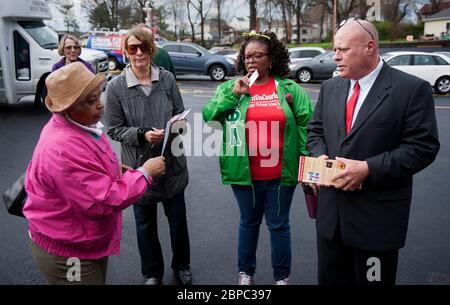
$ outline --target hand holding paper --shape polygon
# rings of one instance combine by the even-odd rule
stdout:
[[[164,135],[164,139],[162,148],[161,155],[163,155],[168,141],[169,136],[172,130],[172,126],[174,123],[185,119],[187,115],[190,111],[192,109],[188,109],[181,113],[174,116],[167,122],[165,130],[167,131]]]
[[[322,158],[317,158],[301,156],[299,164],[299,173],[298,180],[299,182],[310,183],[321,185],[334,185],[333,177],[334,177],[345,169],[345,164],[334,160]]]
[[[145,138],[149,143],[154,144],[158,143],[162,141],[164,137],[164,129],[160,129],[152,128],[152,129],[146,132],[145,134]]]
[[[336,188],[341,189],[345,191],[353,191],[362,188],[362,184],[369,174],[369,170],[368,165],[366,161],[362,161],[343,158],[338,157],[335,159],[345,165],[345,170],[332,177],[333,184]]]
[[[259,73],[258,70],[255,70],[251,76],[250,77],[250,81],[248,87],[250,88],[258,78],[259,77]]]
[[[252,86],[259,76],[258,70],[255,70],[250,77],[250,72],[245,76],[241,78],[236,81],[233,90],[233,92],[238,95],[243,94],[248,92],[248,88]]]

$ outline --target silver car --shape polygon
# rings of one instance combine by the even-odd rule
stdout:
[[[290,78],[293,78],[303,83],[310,82],[311,80],[315,80],[328,79],[332,77],[333,73],[336,69],[337,65],[334,60],[335,52],[333,51],[328,51],[311,59],[300,61],[290,63]]]

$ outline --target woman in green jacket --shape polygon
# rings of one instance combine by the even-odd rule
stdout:
[[[264,214],[270,232],[273,274],[276,284],[288,284],[291,267],[291,245],[289,216],[290,206],[297,182],[299,157],[307,154],[306,141],[306,127],[312,114],[312,105],[306,92],[296,83],[284,78],[289,72],[289,58],[288,51],[272,32],[259,33],[253,31],[245,33],[236,64],[236,70],[244,76],[236,80],[231,80],[220,85],[211,99],[203,108],[203,117],[206,122],[219,122],[223,128],[223,144],[220,162],[223,183],[231,185],[240,210],[240,218],[238,246],[239,285],[253,285],[256,266],[256,253],[260,226]]]

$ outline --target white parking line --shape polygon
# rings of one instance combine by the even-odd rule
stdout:
[[[435,109],[450,109],[450,106],[435,106]]]
[[[192,95],[195,97],[201,97],[210,98],[213,96],[209,95]]]
[[[189,88],[191,89],[180,89],[180,92],[183,93],[193,93],[191,94],[200,93],[213,93],[216,91],[214,90],[205,90],[193,89]]]

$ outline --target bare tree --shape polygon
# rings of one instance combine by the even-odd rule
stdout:
[[[74,4],[72,0],[61,0],[58,9],[64,16],[64,21],[66,29],[67,32],[71,32],[71,28],[73,32],[77,31],[78,27],[75,16],[73,12]]]
[[[399,23],[405,16],[407,12],[408,7],[410,3],[409,1],[401,0],[381,0],[381,4],[383,9],[382,14],[384,18],[385,21],[389,21],[393,23]]]
[[[74,5],[73,0],[49,0],[49,4],[53,5],[63,16],[64,20],[64,24],[67,32],[78,32],[79,27],[75,15],[73,11]]]
[[[191,6],[191,0],[187,0],[186,5],[187,6],[188,18],[191,29],[191,41],[194,42],[195,42],[195,35],[194,22],[192,20],[190,8]]]
[[[125,1],[113,0],[84,0],[82,7],[87,11],[90,23],[98,27],[106,27],[110,30],[117,29],[119,25],[118,11],[119,7],[119,2],[123,2]]]
[[[356,8],[357,13],[358,17],[362,19],[366,19],[368,10],[373,6],[371,5],[375,5],[375,2],[374,2],[370,4],[369,5],[370,1],[364,0],[359,0],[358,6]]]
[[[183,18],[185,11],[185,6],[182,4],[186,1],[182,0],[172,0],[169,2],[170,10],[173,19],[173,23],[175,35],[175,39],[178,41],[180,38],[180,31],[184,31],[184,27]]]
[[[118,27],[123,29],[130,28],[137,24],[142,22],[142,17],[143,13],[142,8],[133,1],[122,1],[121,6],[117,8],[117,14],[119,23]]]
[[[273,0],[265,0],[263,3],[263,8],[264,6],[263,13],[262,11],[263,16],[267,16],[267,20],[266,21],[268,25],[267,31],[268,30],[270,31],[272,27],[272,20],[274,13],[273,6]]]
[[[224,0],[216,0],[217,6],[217,11],[218,29],[218,39],[220,44],[221,38],[221,34],[222,30],[221,26],[222,22],[221,12],[222,13],[221,7],[224,2]]]
[[[150,6],[153,7],[154,7],[154,1],[152,0],[135,0],[137,4],[140,9],[138,13],[138,15],[141,17],[139,18],[141,23],[145,23],[146,19],[146,15],[144,11],[144,9],[146,2],[149,2]]]
[[[294,6],[294,0],[274,0],[275,3],[279,6],[281,13],[283,24],[285,34],[285,38],[287,43],[290,43],[292,34],[292,13],[295,7]]]
[[[200,18],[200,22],[201,40],[200,44],[205,45],[204,32],[204,26],[207,15],[212,6],[212,4],[215,2],[211,1],[208,6],[205,10],[206,5],[206,1],[204,0],[195,0],[195,4],[193,0],[187,0],[188,12],[188,18],[190,14],[189,7],[192,7],[197,13],[197,18]],[[194,37],[194,23],[190,20],[193,35]]]
[[[295,0],[295,6],[296,24],[296,44],[300,44],[301,38],[300,36],[301,32],[301,17],[303,5],[304,0]]]
[[[249,26],[250,30],[256,30],[257,28],[257,0],[249,0],[250,6],[250,21]]]

